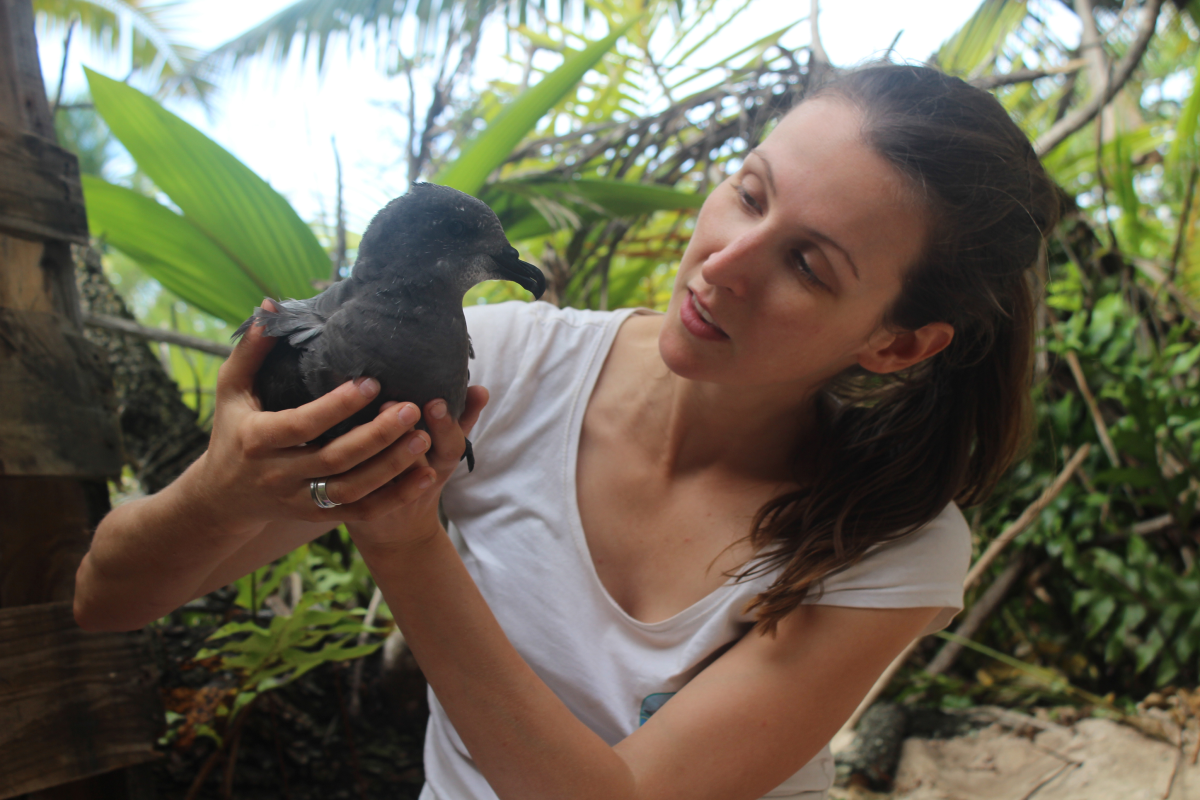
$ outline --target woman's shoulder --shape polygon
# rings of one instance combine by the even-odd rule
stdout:
[[[606,332],[624,317],[624,312],[607,312],[570,308],[560,308],[545,302],[508,301],[503,303],[468,306],[464,311],[475,357],[470,366],[472,382],[489,386],[509,383],[518,376],[535,376],[566,360],[574,359],[603,338]]]
[[[917,607],[942,607],[943,611],[931,626],[930,632],[943,628],[963,606],[963,584],[971,559],[971,533],[963,514],[955,503],[949,503],[937,516],[910,534],[875,547],[856,563],[826,578],[819,597],[814,597],[814,602],[830,605],[888,608]]]

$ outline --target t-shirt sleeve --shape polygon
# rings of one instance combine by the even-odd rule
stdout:
[[[822,593],[808,601],[816,604],[866,608],[938,607],[942,610],[921,634],[925,635],[944,629],[963,606],[963,583],[970,563],[971,543],[969,527],[957,506],[951,502],[940,514],[920,529],[898,540],[881,545],[868,552],[859,562],[825,579]]]

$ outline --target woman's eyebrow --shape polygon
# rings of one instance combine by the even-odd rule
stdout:
[[[776,194],[776,188],[774,180],[772,168],[770,163],[762,153],[756,148],[751,148],[750,153],[756,156],[764,164],[767,181],[770,190],[772,194]]]
[[[855,279],[861,281],[859,270],[845,249],[830,237],[817,231],[809,229],[808,234],[813,238],[839,251],[849,265],[854,275]],[[771,165],[767,158],[756,148],[752,148],[749,152],[757,157],[763,164],[768,186],[772,195],[777,194]]]

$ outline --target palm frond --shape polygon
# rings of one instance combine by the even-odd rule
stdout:
[[[105,53],[128,53],[133,73],[143,75],[154,84],[156,95],[187,96],[205,103],[214,87],[211,82],[202,76],[202,52],[180,42],[180,32],[173,19],[174,13],[183,4],[177,0],[149,4],[141,0],[34,0],[34,8],[40,22],[49,28],[64,27],[77,20],[89,35],[93,45]]]

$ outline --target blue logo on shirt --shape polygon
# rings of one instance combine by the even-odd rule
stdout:
[[[639,717],[639,726],[644,725],[646,721],[666,703],[670,698],[676,694],[674,691],[667,693],[656,693],[648,695],[642,702]]]

